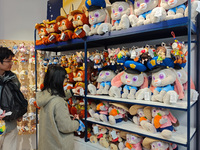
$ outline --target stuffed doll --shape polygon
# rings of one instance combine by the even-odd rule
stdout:
[[[153,116],[152,122],[155,127],[158,133],[159,131],[163,137],[167,139],[170,139],[172,135],[173,130],[174,132],[174,127],[178,127],[179,126],[179,122],[178,121],[171,113],[168,109],[160,108],[162,109],[157,109],[156,112],[152,112],[152,118]]]
[[[83,87],[81,88],[85,89],[85,71],[80,69],[76,69],[75,71],[75,75],[73,79],[76,83],[74,87],[74,88],[79,87]],[[87,78],[88,80],[89,78],[89,73]]]
[[[200,8],[200,3],[199,5],[200,1],[198,0],[191,0],[191,19],[194,24],[196,21],[196,17],[200,11],[199,6]],[[187,17],[188,17],[188,7],[187,5],[184,16]]]
[[[153,124],[151,123],[152,119],[152,108],[149,106],[143,107],[145,106],[139,105],[134,105],[130,107],[129,110],[129,112],[132,116],[133,114],[132,122],[133,120],[133,123],[139,126],[140,126],[147,131],[152,133],[156,133],[156,130]]]
[[[62,56],[61,59],[61,63],[60,61],[61,67],[64,67],[65,68],[67,64],[67,61],[66,56]]]
[[[117,56],[120,51],[120,48],[116,48],[118,49],[108,49],[109,56],[108,54],[108,56],[110,60],[111,65],[115,65],[115,64],[117,60]]]
[[[59,62],[59,61],[58,57],[54,57],[53,60],[53,64],[58,64]]]
[[[26,54],[27,50],[25,46],[25,43],[21,43],[19,46],[19,51],[24,54]]]
[[[158,57],[157,62],[158,64],[162,63],[166,56],[166,51],[167,51],[165,47],[163,46],[159,46],[159,48],[158,46],[156,50],[156,54]]]
[[[127,50],[123,47],[123,49],[119,51],[119,53],[117,55],[117,64],[119,64],[123,66],[126,61],[127,59],[128,61],[128,57],[129,51]]]
[[[133,46],[129,51],[130,55],[130,59],[135,60],[133,61],[138,62],[139,60],[140,50],[141,52],[140,48],[137,48]]]
[[[159,0],[136,0],[134,4],[134,14],[139,17],[137,19],[133,18],[135,20],[131,20],[132,24],[139,26],[145,24],[147,24],[159,22],[164,20],[166,16],[166,12],[162,7],[158,7],[157,8]]]
[[[91,75],[89,82],[89,84],[93,84],[96,88],[97,86],[97,82],[98,74],[98,70],[93,68],[92,66],[90,69],[90,77]]]
[[[69,15],[65,16],[67,17],[62,16],[58,16],[56,19],[56,22],[58,26],[58,28],[61,33],[58,37],[58,41],[66,41],[70,39],[72,39],[73,32],[74,28],[72,22],[73,16]]]
[[[103,34],[110,31],[112,26],[110,23],[110,18],[108,12],[106,8],[106,5],[105,0],[86,0],[85,2],[85,6],[86,6],[89,12],[89,24],[91,25],[91,29],[90,29],[89,33],[86,33],[90,36],[96,34]]]
[[[186,7],[184,3],[188,1],[186,0],[161,0],[160,6],[166,10],[167,12],[166,20],[169,20],[179,18],[184,17],[184,15]]]
[[[58,30],[58,26],[56,22],[56,20],[48,21],[50,20],[43,20],[43,24],[44,23],[46,27],[46,31],[48,32],[48,36],[45,40],[45,44],[47,44],[56,43],[58,40],[59,32],[61,31]]]
[[[121,139],[120,133],[121,131],[115,129],[111,129],[109,130],[109,134],[110,148],[112,150],[118,150],[118,146],[121,141],[122,143],[122,137]]]
[[[72,36],[72,39],[78,38],[82,38],[86,36],[86,32],[87,34],[89,30],[89,25],[88,27],[89,21],[88,16],[88,12],[83,10],[82,11],[80,10],[73,10],[71,13],[71,14],[73,17],[73,27],[75,28],[74,33]]]
[[[102,61],[103,57],[100,53],[96,52],[93,56],[94,65],[94,69],[96,69],[100,70],[102,67]]]
[[[46,37],[47,39],[48,33],[46,30],[46,27],[44,23],[40,23],[42,24],[37,24],[35,25],[35,29],[37,29],[38,33],[38,34],[40,38],[38,41],[37,39],[35,44],[38,45],[47,44],[45,41]]]
[[[122,131],[121,130],[120,135],[121,137],[126,140],[123,146],[120,146],[121,149],[119,150],[133,150],[131,149],[138,150],[142,150],[142,144],[143,138],[140,136],[136,134],[126,132]]]
[[[150,150],[159,150],[157,149],[162,150],[173,150],[177,149],[177,145],[175,144],[171,144],[167,142],[160,141],[155,139],[153,139],[146,137],[142,142],[143,148]]]
[[[111,11],[112,25],[112,29],[110,30],[117,30],[126,29],[130,27],[130,22],[128,17],[130,14],[132,10],[131,5],[133,4],[129,4],[127,1],[123,0],[110,0],[111,6]]]
[[[110,103],[109,110],[108,108],[109,115],[108,120],[111,125],[113,125],[117,123],[124,121],[122,120],[127,121],[128,118],[127,117],[128,108],[127,107],[125,104],[117,103]]]
[[[110,96],[119,98],[122,97],[122,98],[135,99],[135,94],[140,87],[142,88],[140,89],[147,88],[148,86],[148,80],[145,74],[140,72],[143,70],[146,70],[146,68],[144,65],[137,62],[131,61],[126,61],[125,66],[129,69],[127,69],[124,71],[123,71],[114,77],[111,82],[112,87],[110,88],[109,93]],[[126,85],[123,88],[123,94],[121,94],[120,88],[118,88],[122,86],[122,85]]]
[[[109,66],[110,64],[110,60],[108,56],[109,55],[108,51],[104,50],[103,53],[103,60],[102,61],[103,67]]]
[[[30,51],[31,55],[34,55],[35,53],[35,47],[32,43],[30,46]]]
[[[111,86],[111,81],[115,76],[114,70],[113,72],[109,67],[105,67],[99,74],[97,80],[98,84],[98,88],[97,88],[92,84],[90,84],[88,85],[88,89],[92,95],[99,94],[109,94],[109,90]]]
[[[139,55],[140,59],[140,63],[144,64],[148,63],[146,62],[152,58],[149,52],[151,49],[149,45],[146,45],[148,46],[144,46],[146,47],[140,51],[140,57]]]

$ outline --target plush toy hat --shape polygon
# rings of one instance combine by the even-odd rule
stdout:
[[[105,8],[106,6],[106,4],[105,0],[86,0],[85,3],[86,8],[87,6],[88,11],[92,11],[98,9]]]
[[[110,103],[110,104],[123,109],[127,111],[128,111],[128,107],[123,103]]]
[[[46,27],[45,26],[43,23],[39,24],[38,23],[35,25],[35,29],[38,29],[42,27]]]
[[[140,105],[132,105],[129,109],[129,113],[132,115],[136,115],[137,114],[137,110],[141,108],[144,108],[144,106]]]
[[[141,63],[133,61],[134,60],[130,60],[126,61],[124,65],[125,65],[126,68],[129,68],[137,70],[141,72],[143,72],[147,69],[145,65]]]
[[[51,20],[51,22],[48,18],[48,20],[43,20],[43,23],[46,24],[51,24],[56,23],[56,20]]]
[[[128,0],[113,0],[109,0],[112,5],[114,2],[127,2]],[[134,1],[133,0],[129,0],[129,1],[131,1],[134,5]]]
[[[146,137],[143,141],[142,143],[143,147],[147,149],[151,149],[151,143],[155,142],[159,142],[159,140],[153,139]]]

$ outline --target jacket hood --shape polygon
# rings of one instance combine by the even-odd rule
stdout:
[[[11,80],[14,80],[12,79],[17,78],[15,74],[13,72],[9,71],[4,73],[6,74],[2,77],[0,77],[0,81],[1,80],[4,82]]]
[[[52,95],[46,90],[43,91],[39,92],[36,93],[36,102],[39,107],[43,107],[47,104],[48,104],[49,101],[58,96]]]

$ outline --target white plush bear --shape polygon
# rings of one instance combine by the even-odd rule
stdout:
[[[136,23],[138,27],[139,26],[144,24],[155,23],[161,21],[163,21],[165,19],[166,13],[164,9],[160,7],[156,7],[158,6],[158,0],[136,0],[134,4],[134,13],[137,17],[138,15],[138,20],[135,21],[135,23],[132,19],[131,21],[131,25],[132,24]]]
[[[184,14],[186,7],[184,3],[188,0],[161,0],[160,6],[166,10],[167,12],[166,20],[169,20],[179,18],[184,17]]]
[[[196,22],[195,19],[198,14],[200,11],[200,1],[198,0],[192,0],[191,5],[191,18],[192,22],[196,23],[194,22]],[[188,18],[188,5],[185,11],[185,14],[184,14],[186,18],[187,16]]]
[[[117,30],[126,29],[130,27],[130,22],[128,16],[130,15],[131,11],[130,4],[124,0],[110,0],[111,6],[111,11],[112,25],[112,29],[110,30]]]
[[[151,98],[152,101],[157,101],[167,103],[167,104],[176,103],[178,99],[182,99],[184,97],[183,88],[182,84],[181,84],[177,74],[175,70],[172,68],[167,68],[169,69],[164,69],[154,73],[152,73],[152,84],[155,88],[156,87],[153,92],[153,94]]]

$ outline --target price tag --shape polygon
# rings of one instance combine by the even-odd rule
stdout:
[[[178,100],[177,95],[176,93],[175,93],[171,93],[170,96],[170,103],[177,103],[177,98]]]
[[[78,35],[82,32],[82,29],[79,29],[75,32],[77,36]]]
[[[107,24],[103,24],[102,26],[103,26],[102,30],[104,33],[108,32],[108,28]]]
[[[144,94],[144,98],[146,101],[150,101],[150,92],[145,92]]]
[[[197,6],[196,11],[198,11],[200,14],[200,2],[198,0],[198,8]]]
[[[114,130],[112,130],[111,135],[113,139],[116,139],[117,137],[116,131]]]
[[[156,10],[155,14],[153,15],[156,17],[161,17],[162,16],[162,12],[161,8],[158,7]]]
[[[99,130],[97,126],[93,126],[93,131],[95,135],[99,133]]]

